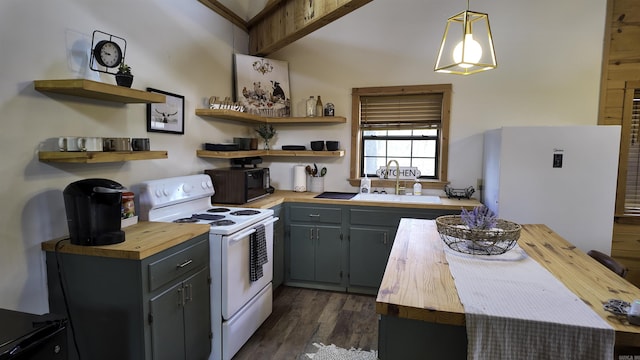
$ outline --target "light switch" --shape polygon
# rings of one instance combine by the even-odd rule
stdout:
[[[563,160],[563,154],[559,153],[555,153],[554,155],[553,153],[553,168],[562,168]]]

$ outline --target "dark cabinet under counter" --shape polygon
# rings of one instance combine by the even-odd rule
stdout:
[[[125,243],[98,247],[76,247],[64,240],[60,250],[56,252],[55,247],[45,246],[50,308],[52,312],[66,314],[65,301],[68,305],[82,359],[108,360],[206,359],[211,350],[211,328],[209,276],[209,245],[208,232],[201,233],[198,227],[169,228],[163,223],[143,223],[124,229],[129,236]],[[60,276],[63,280],[66,299],[62,292]],[[77,359],[76,353],[71,353],[69,359]],[[139,254],[135,252],[136,247],[144,251]],[[189,238],[176,241],[181,236]]]

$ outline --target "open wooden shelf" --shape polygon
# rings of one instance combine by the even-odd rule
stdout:
[[[195,113],[199,116],[212,117],[221,119],[251,123],[287,124],[333,124],[346,123],[346,118],[341,116],[319,117],[265,117],[242,112],[225,109],[196,109]]]
[[[34,86],[37,91],[63,94],[106,101],[124,103],[163,103],[167,101],[164,95],[100,82],[83,79],[62,79],[60,80],[34,80]]]
[[[346,154],[344,150],[331,151],[293,150],[263,150],[241,151],[219,151],[197,150],[197,156],[204,158],[215,158],[226,159],[241,158],[259,156],[271,156],[304,157],[342,157]]]
[[[164,159],[168,158],[168,151],[126,151],[104,152],[94,152],[90,151],[86,152],[72,152],[50,151],[39,151],[39,161],[46,162],[69,163],[97,163],[120,162],[134,160],[141,160]]]

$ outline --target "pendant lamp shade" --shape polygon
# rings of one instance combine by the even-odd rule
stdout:
[[[437,58],[434,70],[437,72],[467,75],[496,68],[497,64],[491,31],[487,14],[471,11],[467,10],[453,16],[448,19]]]

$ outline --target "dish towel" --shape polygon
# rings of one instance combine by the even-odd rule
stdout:
[[[250,275],[250,281],[253,282],[259,280],[263,275],[263,265],[268,262],[267,247],[265,232],[265,225],[259,225],[255,227],[256,231],[250,235],[250,249],[249,253]]]
[[[613,353],[615,332],[612,327],[550,273],[534,260],[521,247],[517,246],[505,254],[494,256],[460,254],[445,247],[445,254],[461,301],[465,311],[468,345],[468,360],[525,359],[537,360],[541,359],[590,360],[613,359]]]

